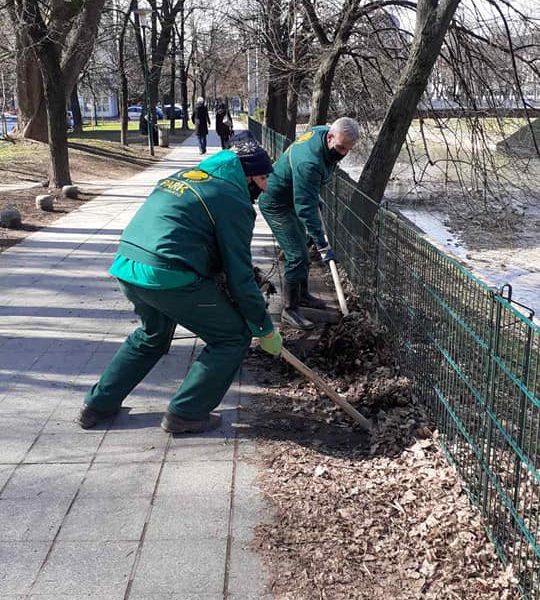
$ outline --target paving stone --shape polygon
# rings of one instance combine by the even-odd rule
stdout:
[[[168,439],[167,435],[160,429],[137,429],[122,431],[109,431],[106,436],[96,456],[96,462],[113,462],[117,461],[128,462],[161,462],[164,454]]]
[[[122,598],[129,579],[131,568],[136,554],[137,542],[77,542],[58,541],[54,547],[32,590],[32,594],[49,595],[59,598],[66,596],[70,598],[75,597],[83,592],[84,597],[117,598]]]
[[[79,497],[115,497],[130,498],[136,496],[152,496],[161,466],[160,462],[142,463],[134,463],[119,462],[115,463],[93,463],[79,491]]]
[[[106,497],[102,498],[92,497],[77,497],[62,526],[58,539],[73,541],[77,540],[86,541],[122,541],[139,540],[147,516],[151,501],[151,496],[145,497]]]
[[[192,594],[215,596],[216,600],[222,596],[226,547],[226,540],[194,539],[182,543],[177,540],[171,541],[148,541],[144,543],[138,567],[136,571],[132,589],[133,597],[138,595],[147,599],[151,599],[153,594],[168,594],[181,598],[185,597],[190,598]]]
[[[209,439],[185,438],[182,436],[172,436],[170,446],[167,455],[167,462],[177,461],[181,462],[204,461],[231,461],[233,457],[234,447],[234,440],[221,438]]]
[[[75,433],[42,434],[25,458],[23,462],[30,463],[87,463],[91,461],[104,434],[102,431],[101,433],[87,433],[83,436]]]
[[[228,587],[229,597],[240,598],[246,598],[260,599],[270,592],[267,583],[261,575],[264,571],[262,560],[248,545],[233,538],[231,549],[229,568],[229,576]]]
[[[193,539],[226,539],[229,510],[229,496],[221,495],[204,497],[187,494],[177,494],[170,496],[160,496],[155,499],[145,536],[145,540],[178,540],[180,544]]]
[[[0,434],[0,464],[15,464],[21,461],[25,456],[35,440],[35,435],[31,433],[22,434],[14,431],[2,431]]]
[[[24,594],[29,590],[49,549],[49,542],[6,542],[0,541],[0,598],[4,598],[9,595]]]
[[[0,490],[1,492],[6,483],[9,479],[13,473],[16,467],[13,465],[0,465]]]
[[[189,464],[179,463],[164,464],[157,492],[158,496],[182,494],[207,497],[213,496],[228,495],[231,487],[232,463],[225,463],[218,461],[208,461]]]
[[[0,497],[4,499],[27,498],[50,498],[65,497],[72,498],[77,490],[87,471],[87,465],[75,464],[38,464],[27,465],[23,464],[18,467],[7,485],[2,492]]]
[[[56,498],[54,502],[45,502],[40,498],[32,499],[0,499],[0,541],[52,541],[56,534],[65,515],[71,500],[70,498]]]

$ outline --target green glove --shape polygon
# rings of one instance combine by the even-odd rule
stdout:
[[[282,346],[282,337],[278,330],[275,329],[272,333],[267,336],[259,338],[259,343],[261,348],[265,351],[274,356],[278,356],[280,354]]]

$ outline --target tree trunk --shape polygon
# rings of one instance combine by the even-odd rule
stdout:
[[[59,63],[50,58],[47,65],[43,70],[44,91],[47,108],[48,132],[50,160],[49,185],[56,188],[71,184],[67,141],[66,124],[65,93],[65,88],[62,74]]]
[[[45,106],[42,76],[36,57],[35,39],[30,41],[27,29],[27,7],[30,12],[39,11],[38,3],[30,0],[21,0],[17,2],[8,3],[9,12],[16,36],[17,58],[17,94],[19,101],[20,117],[24,137],[44,142],[48,141],[47,111]],[[58,10],[51,13],[53,20],[46,23],[44,34],[53,41],[58,38],[65,40],[69,32],[65,26],[70,23],[76,23],[76,30],[69,35],[70,42],[61,63],[61,70],[65,87],[64,105],[68,102],[73,88],[93,49],[93,44],[105,0],[82,0],[77,3],[65,3],[66,11]],[[59,49],[57,61],[61,61]],[[69,12],[69,19],[65,14]],[[77,11],[79,16],[75,18]]]
[[[398,85],[398,89],[388,110],[377,138],[359,179],[360,190],[376,203],[380,203],[387,183],[406,137],[407,132],[416,112],[416,108],[427,85],[433,67],[440,52],[444,37],[460,0],[447,0],[434,5],[430,0],[420,0],[418,4],[416,29],[412,49],[404,73]],[[372,213],[376,213],[376,205]]]
[[[73,132],[76,134],[81,134],[83,131],[83,122],[81,110],[78,95],[77,85],[75,85],[72,91],[70,99],[70,107],[72,112],[73,118]]]
[[[175,113],[176,105],[175,101],[176,93],[175,89],[176,69],[176,36],[173,28],[171,35],[170,71],[170,83],[169,92],[170,100],[169,102],[171,107],[170,112],[170,129],[172,134],[174,134],[175,126]]]
[[[298,111],[298,105],[299,89],[305,76],[298,74],[292,74],[288,87],[287,106],[287,126],[285,134],[288,139],[294,140],[296,136],[296,130]]]
[[[331,48],[323,58],[315,75],[312,96],[309,125],[312,126],[326,124],[328,119],[328,113],[332,86],[336,68],[341,54],[341,49]]]
[[[184,6],[183,2],[179,12],[180,16],[180,32],[178,38],[179,73],[180,83],[180,93],[182,109],[182,128],[186,130],[189,129],[188,100],[187,75],[185,64],[185,19]]]
[[[275,69],[270,68],[268,84],[268,93],[265,118],[265,125],[282,134],[286,134],[287,130],[287,90],[282,81],[276,76]]]
[[[127,27],[129,23],[130,16],[136,4],[135,0],[131,0],[128,9],[124,15],[118,42],[119,72],[120,86],[119,110],[121,122],[120,139],[120,143],[125,146],[128,146],[128,116],[127,112],[129,91],[128,88],[128,81],[125,68],[125,38]]]

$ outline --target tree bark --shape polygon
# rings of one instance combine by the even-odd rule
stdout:
[[[335,73],[338,62],[341,55],[341,49],[332,47],[326,54],[321,61],[316,73],[314,80],[309,124],[312,126],[326,124],[328,119],[328,115],[332,86]]]
[[[122,26],[119,37],[118,44],[119,75],[120,81],[120,88],[119,109],[121,122],[120,139],[120,143],[125,146],[129,145],[128,136],[128,124],[129,120],[127,112],[129,92],[128,85],[128,81],[125,68],[125,58],[124,54],[125,44],[125,37],[131,14],[136,4],[136,0],[131,0],[127,11],[123,16]]]
[[[446,33],[460,0],[443,0],[437,3],[432,0],[418,0],[417,19],[414,40],[404,73],[398,85],[397,91],[387,112],[376,141],[359,179],[359,186],[362,192],[371,198],[376,204],[380,202],[410,125],[415,115],[417,105],[426,88],[432,70],[440,51]],[[372,217],[377,210],[374,203]]]
[[[70,105],[73,117],[73,132],[80,135],[83,131],[83,122],[81,110],[79,101],[78,97],[78,93],[77,84],[73,88],[70,99]]]
[[[178,37],[179,74],[180,84],[180,93],[182,109],[182,128],[186,131],[189,127],[188,102],[187,73],[185,59],[185,15],[184,4],[183,1],[179,11],[180,19],[180,29]]]
[[[170,64],[170,79],[169,94],[170,100],[169,102],[171,107],[170,112],[170,130],[174,135],[175,125],[175,113],[176,105],[175,101],[176,95],[175,85],[176,75],[176,36],[174,27],[171,32],[171,41]]]
[[[271,64],[269,70],[267,103],[265,117],[265,125],[282,134],[286,134],[287,130],[287,88],[283,80],[283,75],[277,72]]]
[[[304,78],[304,74],[292,74],[288,85],[287,108],[287,124],[285,134],[289,140],[294,140],[296,136],[296,130],[298,111],[298,100],[300,87]]]

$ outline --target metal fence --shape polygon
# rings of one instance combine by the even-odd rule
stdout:
[[[451,258],[425,240],[395,214],[373,203],[343,171],[338,170],[333,179],[322,191],[323,213],[330,241],[355,290],[388,333],[397,354],[402,371],[411,378],[417,395],[425,404],[439,431],[443,448],[465,482],[468,493],[484,514],[488,533],[504,563],[512,565],[524,598],[540,600],[540,480],[539,467],[540,443],[540,328],[532,322],[532,311],[526,316],[512,304],[509,285],[499,290],[489,287]],[[290,142],[250,118],[249,128],[276,159]]]

